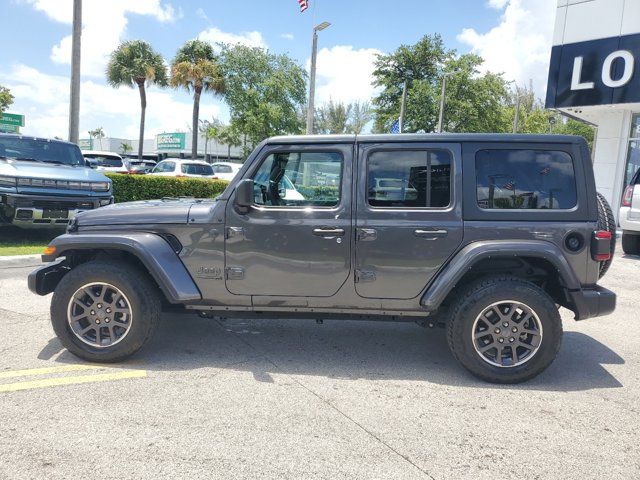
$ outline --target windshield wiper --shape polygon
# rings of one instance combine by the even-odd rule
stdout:
[[[31,161],[38,162],[42,163],[43,161],[41,160],[29,157],[16,157],[15,160],[20,161]]]

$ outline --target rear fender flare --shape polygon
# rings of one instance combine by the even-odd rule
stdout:
[[[461,249],[437,275],[427,287],[419,302],[426,311],[435,312],[450,292],[473,266],[482,260],[499,257],[530,257],[539,258],[549,261],[557,271],[564,287],[571,291],[580,290],[581,284],[575,273],[569,264],[560,248],[550,242],[534,240],[512,241],[497,240],[474,242]]]

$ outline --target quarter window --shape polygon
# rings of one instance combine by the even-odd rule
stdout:
[[[477,201],[480,209],[572,209],[577,203],[576,182],[573,161],[569,154],[562,151],[499,149],[477,151],[476,158]]]
[[[257,205],[272,206],[286,206],[301,207],[305,206],[326,207],[332,207],[338,205],[340,198],[340,189],[343,158],[341,154],[336,152],[281,152],[268,155],[254,176],[254,201]]]
[[[451,152],[444,150],[395,150],[373,152],[368,158],[368,183],[367,194],[369,206],[377,207],[416,208],[439,208],[446,207],[450,204],[451,194]]]

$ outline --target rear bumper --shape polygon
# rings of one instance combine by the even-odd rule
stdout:
[[[640,213],[637,209],[633,210],[629,207],[621,207],[619,211],[619,221],[620,227],[624,230],[630,231],[634,233],[640,233]]]
[[[595,317],[607,315],[613,312],[616,306],[616,293],[597,285],[592,288],[586,288],[576,291],[569,292],[569,296],[574,306],[575,320],[582,320]]]

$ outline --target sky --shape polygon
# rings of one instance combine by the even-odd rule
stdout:
[[[102,126],[107,136],[130,139],[137,138],[140,105],[138,91],[124,87],[115,89],[107,85],[104,74],[109,54],[124,39],[142,39],[147,41],[169,62],[184,41],[197,38],[212,42],[239,43],[267,48],[274,53],[287,53],[308,69],[313,25],[327,20],[333,24],[319,34],[316,105],[332,100],[347,102],[369,100],[376,94],[370,79],[376,54],[393,52],[400,44],[413,44],[426,34],[441,34],[447,47],[462,53],[475,52],[485,59],[484,70],[504,73],[505,78],[523,85],[532,80],[535,92],[542,97],[545,91],[557,0],[422,0],[414,2],[335,0],[310,0],[310,8],[301,14],[296,0],[83,0],[83,15],[80,138],[88,138],[87,130]],[[0,50],[0,84],[11,89],[16,99],[8,111],[26,115],[25,134],[66,138],[68,134],[68,111],[71,38],[72,0],[0,0],[3,46]],[[151,86],[148,91],[146,139],[160,132],[188,131],[191,119],[192,101],[187,92]],[[216,118],[228,122],[229,112],[223,99],[203,94],[200,113],[202,119]]]

